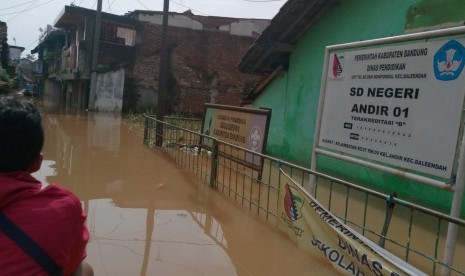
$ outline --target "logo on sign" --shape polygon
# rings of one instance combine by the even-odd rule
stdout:
[[[343,55],[334,54],[333,57],[332,67],[331,78],[334,79],[343,79],[342,74],[343,73],[344,57]]]
[[[251,147],[252,150],[255,151],[258,149],[261,143],[262,137],[262,132],[259,126],[254,126],[251,131],[250,134],[249,139]]]
[[[301,216],[300,211],[297,206],[302,204],[302,199],[299,197],[293,194],[292,190],[289,184],[286,183],[285,189],[284,204],[284,208],[286,215],[289,220],[294,221],[300,218]]]
[[[444,81],[449,81],[457,79],[461,73],[464,67],[465,63],[464,57],[465,55],[465,49],[462,44],[455,40],[451,40],[444,45],[438,50],[434,56],[434,70],[436,79]]]

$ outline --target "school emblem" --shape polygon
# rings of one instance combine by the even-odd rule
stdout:
[[[250,143],[251,147],[252,150],[255,151],[260,147],[262,138],[262,132],[259,126],[254,126],[251,131],[249,138]]]
[[[438,50],[434,56],[434,71],[436,79],[444,81],[449,81],[457,79],[460,75],[464,67],[465,63],[464,57],[465,55],[465,49],[462,44],[455,40],[451,40],[444,45]]]
[[[284,210],[288,219],[291,221],[295,221],[301,217],[300,209],[301,209],[303,203],[301,198],[293,193],[292,189],[290,185],[286,183],[285,187],[284,206]]]
[[[331,79],[343,79],[344,63],[344,57],[343,55],[333,54],[332,59],[332,68],[331,73],[330,75]]]

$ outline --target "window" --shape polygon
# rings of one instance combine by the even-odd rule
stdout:
[[[107,42],[114,43],[122,45],[131,46],[135,46],[135,39],[136,33],[134,29],[129,26],[121,24],[112,23],[110,22],[102,21],[101,30],[101,40]]]

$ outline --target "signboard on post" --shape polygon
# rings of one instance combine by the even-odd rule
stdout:
[[[387,38],[384,43],[364,45],[360,43],[359,47],[337,47],[327,50],[326,70],[322,85],[323,103],[317,148],[325,148],[338,153],[350,155],[363,160],[372,161],[445,179],[453,178],[465,92],[465,36],[456,37],[440,37],[432,39],[398,40],[390,42]]]
[[[225,142],[259,153],[263,153],[265,149],[271,110],[245,108],[221,105],[207,104],[206,103],[202,128],[202,133],[213,137]],[[222,155],[230,158],[256,170],[261,170],[263,160],[258,156],[251,153],[230,148],[226,150],[224,145],[220,145],[219,152]],[[200,146],[211,149],[212,147],[212,140],[203,138]]]

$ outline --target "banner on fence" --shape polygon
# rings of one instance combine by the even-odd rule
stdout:
[[[316,255],[328,262],[337,270],[347,275],[427,275],[380,247],[350,228],[328,211],[314,198],[284,172],[280,169],[280,187],[278,227],[285,232],[297,243],[299,247]]]
[[[264,153],[270,118],[271,114],[271,110],[244,108],[240,107],[210,104],[205,104],[205,109],[202,127],[202,133],[228,143],[259,153]],[[244,163],[244,165],[260,170],[262,163],[262,158],[256,155],[240,150],[229,148],[225,148],[224,145],[220,145],[219,152],[223,155]],[[212,139],[202,139],[201,143],[201,147],[212,148]]]

